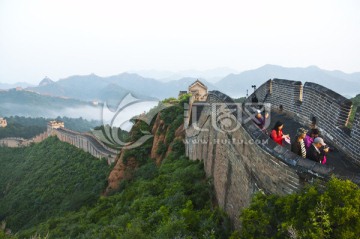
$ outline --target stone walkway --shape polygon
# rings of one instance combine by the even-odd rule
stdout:
[[[331,166],[329,167],[334,167],[334,173],[340,177],[345,177],[352,180],[357,183],[360,182],[360,166],[357,165],[351,162],[349,158],[342,152],[337,149],[332,145],[328,142],[325,141],[330,147],[334,149],[334,151],[328,153],[327,157],[327,161],[326,165]],[[303,126],[284,113],[280,113],[272,111],[270,119],[271,119],[269,130],[271,130],[278,119],[284,123],[283,133],[290,135],[291,139],[294,139],[296,132],[298,128],[303,127],[309,130],[309,127]],[[284,147],[287,147],[290,151],[291,145],[284,142]]]

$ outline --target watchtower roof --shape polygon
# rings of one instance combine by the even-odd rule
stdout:
[[[188,87],[190,88],[196,85],[197,84],[198,84],[204,88],[207,89],[207,86],[199,80],[198,79]]]

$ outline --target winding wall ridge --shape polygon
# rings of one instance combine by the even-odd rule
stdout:
[[[61,141],[66,142],[89,153],[95,157],[100,158],[106,158],[109,164],[114,163],[119,151],[110,148],[105,145],[101,142],[94,136],[88,133],[81,133],[64,128],[53,129],[49,127],[47,131],[28,140],[21,138],[10,138],[0,139],[0,146],[17,147],[29,146],[32,143],[37,143],[42,141],[48,137],[54,135],[56,135]]]
[[[112,149],[111,149],[98,140],[92,135],[87,133],[81,133],[64,128],[54,129],[48,128],[48,135],[56,135],[60,140],[71,144],[79,148],[85,150],[83,151],[88,152],[95,157],[100,158],[106,158],[109,164],[113,163],[120,152]]]

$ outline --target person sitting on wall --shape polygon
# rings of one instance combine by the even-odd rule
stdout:
[[[281,121],[277,121],[271,133],[270,137],[277,143],[282,146],[283,144],[283,139],[289,141],[290,138],[288,134],[286,135],[284,135],[282,130],[284,125],[283,124]]]
[[[296,137],[294,141],[292,142],[291,147],[291,151],[300,156],[303,158],[306,158],[306,149],[304,141],[304,139],[306,136],[307,130],[306,130],[303,128],[299,128],[297,131]]]
[[[266,119],[270,118],[269,117],[269,115],[267,112],[263,117],[260,110],[256,110],[256,113],[255,118],[253,118],[254,123],[262,130],[263,130],[265,123]]]
[[[307,158],[316,162],[322,163],[323,164],[325,163],[324,158],[325,157],[329,150],[328,146],[324,143],[323,139],[319,137],[318,137],[314,139],[314,141],[311,146],[307,152]]]
[[[318,137],[320,133],[320,131],[316,128],[312,128],[314,129],[311,129],[305,137],[304,141],[306,149],[307,150],[308,150],[314,141],[314,139]]]

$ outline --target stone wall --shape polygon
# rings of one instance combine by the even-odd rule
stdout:
[[[25,146],[24,143],[24,142],[28,141],[22,138],[18,138],[14,137],[13,138],[9,137],[11,138],[6,138],[0,139],[0,146],[10,147],[14,148],[12,147],[18,147]]]
[[[294,113],[298,113],[299,111],[299,106],[301,102],[300,95],[300,91],[302,88],[302,83],[298,81],[291,81],[276,79],[275,79],[271,81],[272,83],[271,101],[273,108],[277,109],[275,108],[286,110]]]
[[[261,190],[267,193],[272,193],[283,195],[297,191],[303,186],[306,181],[311,181],[315,178],[321,178],[325,179],[330,176],[332,169],[326,166],[307,160],[301,158],[284,148],[275,143],[250,121],[245,123],[246,113],[244,112],[241,126],[236,130],[229,132],[220,131],[214,127],[217,121],[216,115],[222,112],[217,112],[219,103],[224,103],[227,108],[234,108],[230,98],[221,93],[221,92],[209,92],[208,101],[208,105],[203,106],[196,125],[200,130],[190,126],[186,131],[186,154],[190,159],[194,160],[198,159],[204,161],[204,167],[207,176],[212,178],[216,196],[219,206],[227,212],[234,224],[235,228],[240,228],[239,216],[242,208],[249,206],[251,198],[254,192]]]
[[[248,97],[247,102],[251,102],[252,97],[256,95],[260,102],[271,103],[273,109],[282,109],[286,112],[294,115],[294,119],[304,125],[308,126],[315,122],[325,138],[352,158],[354,162],[360,165],[360,115],[358,109],[352,129],[346,127],[352,107],[352,102],[339,94],[323,86],[313,83],[307,82],[303,85],[298,81],[292,81],[286,80],[274,79],[266,82],[257,89],[253,94]],[[264,92],[269,92],[266,98]]]
[[[24,147],[28,146],[32,143],[38,143],[46,139],[47,137],[56,135],[61,141],[66,142],[89,153],[95,157],[100,158],[105,158],[108,160],[108,164],[114,163],[120,151],[109,148],[92,135],[88,133],[81,133],[69,130],[65,128],[54,129],[49,126],[47,131],[28,140],[21,138],[10,138],[0,139],[0,146],[13,147]]]
[[[87,133],[81,133],[69,130],[65,128],[61,128],[57,129],[48,128],[48,135],[56,135],[61,141],[66,142],[75,146],[89,153],[95,157],[100,158],[105,158],[108,160],[108,164],[114,163],[116,158],[120,152],[110,148],[106,146],[92,135]]]
[[[269,80],[267,81],[259,87],[257,88],[256,93],[257,98],[259,101],[260,102],[266,102],[271,101],[272,83],[272,82],[273,81]],[[250,97],[247,99],[251,101],[252,97]],[[252,94],[251,96],[253,96]]]

